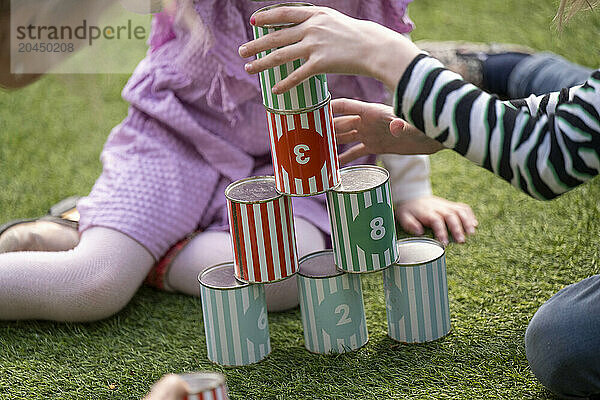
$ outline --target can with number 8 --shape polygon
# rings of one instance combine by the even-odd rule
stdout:
[[[330,103],[330,97],[327,100],[316,107],[298,113],[280,112],[267,108],[267,115],[276,185],[278,191],[284,194],[294,196],[309,196],[322,193],[335,187],[339,184],[339,163],[333,124],[333,115]]]
[[[327,194],[327,202],[332,228],[332,243],[337,267],[343,271],[351,273],[359,273],[370,272],[384,269],[393,264],[397,257],[395,224],[389,179],[389,173],[385,169],[376,166],[364,165],[344,168],[340,170],[341,184]]]
[[[271,351],[266,302],[264,287],[260,285],[252,285],[235,280],[234,267],[232,261],[210,267],[199,275],[201,298],[208,356],[211,361],[221,365],[234,366],[248,365],[260,361],[266,357]]]
[[[342,353],[358,349],[368,342],[368,337],[360,276],[348,274],[338,270],[335,265],[332,250],[324,250],[307,255],[300,260],[300,267],[298,275],[298,292],[304,332],[305,346],[309,351],[322,354],[337,353]]]

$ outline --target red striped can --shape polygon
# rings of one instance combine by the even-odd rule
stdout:
[[[269,283],[283,280],[295,274],[298,268],[298,261],[291,198],[283,195],[275,189],[275,178],[271,176],[259,176],[244,179],[234,182],[226,188],[225,193],[228,205],[230,229],[234,254],[235,276],[241,281],[251,283]]]
[[[195,373],[178,374],[179,376],[188,386],[188,393],[184,398],[184,400],[228,400],[228,393],[225,378],[223,374],[216,372],[199,372]]]
[[[273,164],[275,172],[276,186],[279,192],[292,196],[310,196],[325,192],[337,186],[340,181],[339,164],[333,122],[333,114],[329,98],[324,102],[314,108],[296,113],[285,113],[272,110],[267,108],[267,117],[271,141]]]

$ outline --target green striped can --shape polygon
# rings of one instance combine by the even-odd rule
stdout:
[[[199,277],[206,341],[209,360],[221,365],[234,366],[248,365],[262,360],[269,354],[271,350],[265,294],[263,285],[252,285],[238,281],[234,278],[234,266],[232,262],[228,262],[211,267],[201,273]]]
[[[432,239],[424,238],[399,239],[398,244],[399,259],[396,264],[384,271],[383,276],[387,312],[388,334],[394,340],[405,343],[423,343],[438,339],[448,334],[451,328],[447,281],[446,274],[445,252],[442,244]]]
[[[341,270],[351,273],[359,273],[370,272],[384,269],[393,264],[397,257],[395,224],[388,171],[380,167],[367,165],[342,168],[340,172],[341,184],[327,193],[327,203],[332,229],[331,233],[336,265]]]
[[[298,292],[304,332],[305,346],[309,351],[320,354],[341,353],[355,350],[367,343],[368,339],[360,275],[352,275],[339,271],[334,263],[332,250],[324,250],[307,255],[300,260],[300,269],[298,275]]]
[[[329,93],[325,74],[319,74],[311,77],[290,90],[282,94],[276,95],[271,92],[273,86],[285,78],[305,63],[305,59],[297,59],[275,67],[266,70],[258,74],[261,86],[263,99],[263,103],[267,108],[278,111],[298,111],[315,107],[324,101],[329,97]],[[259,38],[268,34],[295,25],[293,24],[287,24],[283,25],[266,25],[261,27],[253,26],[254,35],[255,39]],[[313,4],[305,3],[282,3],[258,9],[254,14],[276,7],[285,6],[310,6]],[[275,50],[271,49],[257,54],[257,59],[261,59]]]

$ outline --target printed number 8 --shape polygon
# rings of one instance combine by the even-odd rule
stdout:
[[[296,156],[296,161],[300,164],[305,164],[309,162],[310,158],[305,155],[305,152],[310,150],[309,146],[304,144],[300,144],[296,146],[295,146],[293,151]]]
[[[346,304],[342,304],[337,307],[334,311],[336,314],[342,313],[342,316],[336,325],[337,326],[344,325],[352,322],[351,318],[348,318],[349,312],[349,306]]]
[[[386,230],[384,226],[383,225],[383,218],[381,217],[377,217],[370,221],[371,232],[370,235],[373,240],[378,240],[382,239],[385,235],[386,234]]]
[[[267,324],[267,315],[265,311],[265,310],[264,306],[261,310],[261,312],[258,319],[258,327],[260,330],[264,330],[266,328]]]

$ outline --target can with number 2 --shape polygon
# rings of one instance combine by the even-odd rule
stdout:
[[[331,249],[308,254],[300,260],[300,267],[298,277],[298,292],[304,332],[305,346],[309,351],[322,354],[335,353],[342,353],[358,349],[368,342],[368,337],[360,276],[345,273],[336,269]]]

